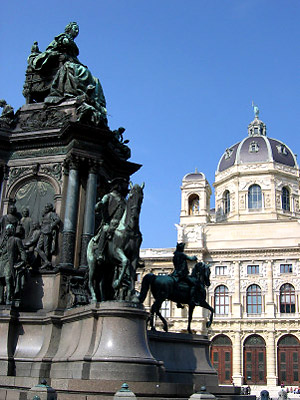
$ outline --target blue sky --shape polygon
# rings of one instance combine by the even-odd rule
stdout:
[[[253,116],[251,105],[252,99],[259,106],[261,119],[267,124],[267,135],[282,140],[296,153],[300,153],[299,72],[300,0],[115,0],[57,1],[11,0],[1,4],[0,27],[0,96],[17,109],[25,103],[22,93],[27,58],[33,41],[37,40],[42,51],[58,33],[62,33],[67,22],[78,21],[81,31],[76,40],[80,53],[79,58],[101,82],[105,93],[111,130],[123,125],[126,129],[125,137],[130,140],[132,155],[131,161],[143,164],[142,169],[131,178],[136,184],[145,181],[145,196],[141,218],[141,228],[144,238],[142,247],[173,247],[176,242],[176,230],[173,223],[178,223],[180,211],[180,185],[184,175],[197,169],[205,174],[211,186],[219,159],[226,148],[247,136],[247,127]]]

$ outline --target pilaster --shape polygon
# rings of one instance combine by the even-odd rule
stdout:
[[[266,351],[267,367],[267,385],[270,386],[276,386],[278,381],[278,378],[276,374],[276,355],[275,336],[274,331],[269,331],[267,335]]]
[[[273,260],[269,260],[267,263],[267,285],[266,306],[266,311],[268,318],[275,318],[275,306],[274,299],[273,278]]]
[[[240,263],[241,262],[238,261],[234,262],[234,291],[233,298],[232,311],[234,318],[241,318],[242,314],[242,309],[240,293]]]
[[[234,384],[240,386],[243,384],[242,365],[241,353],[242,351],[241,340],[241,336],[240,332],[235,332],[233,346],[232,363],[233,373],[232,377],[233,381]]]

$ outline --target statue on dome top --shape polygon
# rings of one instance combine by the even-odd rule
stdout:
[[[252,105],[255,117],[256,118],[260,117],[259,116],[259,109],[257,105],[256,106],[252,100]]]

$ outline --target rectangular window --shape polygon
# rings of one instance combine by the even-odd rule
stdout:
[[[259,274],[259,265],[248,265],[247,268],[247,273],[248,275],[253,274]]]
[[[167,300],[162,303],[161,309],[160,311],[163,317],[166,318],[170,317],[171,313],[171,305],[169,300]]]
[[[218,275],[226,275],[227,273],[227,266],[216,266],[215,269],[215,274]]]
[[[293,271],[292,264],[280,264],[280,273],[292,273]]]

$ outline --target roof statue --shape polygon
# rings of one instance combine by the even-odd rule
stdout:
[[[257,105],[256,106],[252,100],[252,105],[255,117],[256,118],[260,117],[259,116],[259,109]]]
[[[2,112],[0,116],[0,127],[5,128],[10,128],[12,125],[14,121],[14,111],[12,106],[8,104],[7,103],[4,99],[0,99],[0,108],[2,108]]]
[[[79,25],[75,22],[70,22],[65,28],[64,32],[56,36],[43,53],[38,46],[38,42],[35,41],[31,49],[31,53],[27,59],[28,63],[23,93],[27,103],[44,102],[48,105],[55,105],[69,99],[76,99],[77,103],[77,111],[76,109],[77,121],[85,123],[91,123],[97,126],[107,126],[107,119],[106,102],[101,84],[98,78],[94,77],[86,65],[83,64],[78,60],[79,50],[75,42],[75,39],[79,32]]]

